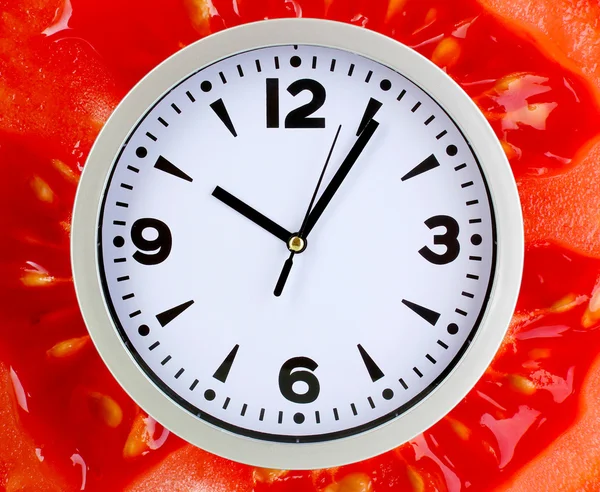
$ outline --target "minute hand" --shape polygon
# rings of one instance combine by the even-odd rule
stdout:
[[[376,120],[371,119],[360,135],[319,199],[311,211],[305,226],[303,236],[307,237],[315,225],[329,203],[354,165],[373,135],[379,124]]]

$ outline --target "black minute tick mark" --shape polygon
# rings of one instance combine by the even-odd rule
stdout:
[[[226,410],[231,400],[230,397],[226,397],[226,399],[225,400],[222,408],[225,410]]]
[[[415,113],[419,108],[421,106],[421,102],[419,101],[411,108],[411,112]]]
[[[448,349],[448,345],[443,342],[442,340],[438,340],[437,342],[442,348],[447,349]]]
[[[238,73],[240,77],[244,77],[244,73],[242,68],[241,65],[238,64],[237,67]]]
[[[157,118],[160,123],[164,126],[167,127],[169,126],[168,122],[163,119],[162,117],[159,117]]]
[[[463,163],[459,165],[454,168],[455,171],[458,171],[467,167],[466,163]]]
[[[189,388],[191,392],[192,391],[195,389],[199,382],[199,380],[195,379]]]
[[[315,56],[313,56],[312,61],[312,69],[316,69],[317,67],[317,57]]]
[[[128,164],[127,169],[135,173],[139,173],[139,169],[133,166],[129,165]]]
[[[146,136],[149,138],[154,141],[157,141],[157,137],[156,137],[152,134],[149,132],[148,133],[147,131]]]
[[[174,103],[172,103],[171,106],[174,111],[178,114],[181,114],[181,109]]]
[[[355,66],[354,64],[350,64],[350,66],[348,72],[348,76],[352,76],[352,75],[354,71]]]
[[[160,345],[160,342],[156,341],[158,342],[153,343],[149,348],[150,351],[154,350],[156,348]]]
[[[401,378],[400,377],[399,381],[403,388],[406,390],[408,389],[408,386],[405,381]]]
[[[403,89],[400,93],[397,98],[397,101],[401,101],[405,94],[406,94],[406,90]]]
[[[365,77],[365,82],[368,83],[369,83],[373,74],[373,71],[369,71],[367,74],[366,79]]]
[[[115,220],[113,221],[113,225],[120,226],[126,226],[126,222],[125,221]]]
[[[279,69],[280,68],[279,59],[277,55],[276,57],[275,55],[274,60],[275,69]]]
[[[438,140],[444,137],[447,133],[447,132],[448,131],[444,130],[441,132],[437,135],[436,134],[436,139]]]
[[[223,72],[219,72],[219,75],[221,80],[223,84],[226,84],[227,82],[227,80]]]
[[[195,102],[195,98],[194,97],[191,93],[190,91],[186,91],[186,94],[188,98],[192,103]]]
[[[436,118],[434,117],[436,116],[432,115],[426,120],[425,120],[424,124],[427,125],[428,125]]]
[[[333,72],[335,71],[336,63],[336,59],[332,59],[330,67],[330,71]]]
[[[260,65],[260,60],[256,59],[255,62],[257,72],[259,72],[259,74],[262,70],[261,63]]]
[[[420,377],[418,378],[422,378],[423,376],[422,372],[416,367],[413,367],[413,371]]]

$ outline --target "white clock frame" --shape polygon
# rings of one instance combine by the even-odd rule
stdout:
[[[449,412],[472,388],[490,363],[502,341],[514,310],[520,285],[523,264],[524,240],[521,210],[515,181],[501,146],[491,128],[479,110],[463,90],[431,62],[407,47],[387,37],[365,29],[337,22],[312,19],[282,19],[252,23],[214,34],[183,49],[150,72],[123,100],[108,121],[93,147],[84,170],[75,201],[72,230],[72,265],[78,301],[93,341],[112,374],[138,404],[171,431],[205,450],[227,458],[257,466],[288,469],[308,469],[330,467],[357,461],[385,452],[405,442],[432,425]],[[98,264],[98,221],[104,190],[114,163],[128,135],[151,106],[166,92],[191,74],[206,66],[240,52],[283,44],[307,44],[347,50],[374,60],[401,73],[433,97],[458,125],[479,161],[488,185],[495,214],[497,236],[496,269],[488,304],[474,339],[456,366],[439,386],[421,401],[397,418],[360,434],[318,443],[274,443],[237,435],[207,423],[180,407],[151,382],[136,363],[117,332],[104,299]]]

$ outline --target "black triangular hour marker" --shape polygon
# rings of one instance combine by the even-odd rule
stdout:
[[[193,182],[193,179],[179,168],[172,163],[161,155],[158,158],[154,166],[157,169],[167,173],[171,175],[182,179],[189,182]]]
[[[373,382],[375,382],[380,379],[384,377],[384,373],[383,372],[362,346],[362,345],[358,344],[357,347],[359,351],[363,361],[366,367]]]
[[[416,176],[440,166],[440,164],[435,155],[431,154],[420,163],[402,177],[401,180],[405,181]]]
[[[164,327],[172,321],[183,312],[191,306],[195,302],[192,300],[186,302],[174,307],[167,310],[155,316],[156,317],[161,326]]]
[[[429,309],[407,300],[403,299],[402,302],[405,305],[415,313],[432,325],[435,326],[441,314]]]
[[[224,383],[225,383],[230,371],[239,348],[237,343],[221,364],[213,375],[214,378]]]
[[[237,137],[237,133],[232,122],[224,103],[222,99],[219,99],[216,101],[209,105],[234,137]]]
[[[356,135],[359,136],[365,128],[369,122],[375,115],[378,112],[382,105],[382,103],[374,98],[370,98],[358,128]]]

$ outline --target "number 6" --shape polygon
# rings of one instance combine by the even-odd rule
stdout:
[[[282,367],[279,374],[279,385],[281,393],[286,399],[295,403],[304,404],[313,402],[318,398],[320,391],[320,385],[316,376],[311,371],[317,370],[318,364],[310,358],[304,357],[295,357],[285,362]],[[308,386],[308,390],[304,393],[298,393],[294,391],[293,386],[296,382],[305,382]],[[308,371],[296,370],[300,368],[304,368],[310,370]]]

